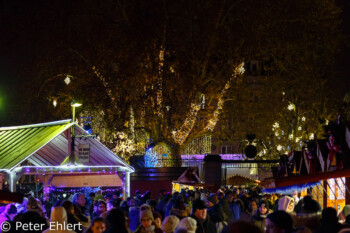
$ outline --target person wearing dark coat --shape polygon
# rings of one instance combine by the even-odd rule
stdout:
[[[315,232],[313,233],[336,233],[340,231],[345,225],[340,224],[338,221],[337,212],[334,208],[330,207],[327,207],[322,210],[321,226],[313,231]]]
[[[211,221],[209,215],[207,215],[207,207],[204,201],[199,199],[197,199],[193,202],[192,207],[192,213],[191,217],[195,219],[197,223],[197,226],[196,233],[217,233],[215,224]]]
[[[272,212],[269,208],[268,202],[264,200],[262,200],[259,204],[258,208],[256,212],[252,217],[251,219],[253,223],[257,226],[263,231],[265,230],[265,221],[267,216]]]

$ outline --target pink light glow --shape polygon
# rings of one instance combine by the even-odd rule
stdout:
[[[243,155],[241,154],[218,154],[221,156],[222,160],[238,160],[242,159]],[[199,155],[181,155],[181,159],[186,160],[203,160],[205,156],[205,154],[201,154]]]

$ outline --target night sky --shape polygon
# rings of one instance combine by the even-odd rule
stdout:
[[[41,29],[34,27],[38,19],[42,19],[44,16],[48,19],[47,24],[44,22],[40,22],[40,25],[49,27],[54,21],[67,20],[63,17],[54,19],[49,16],[56,17],[60,15],[58,12],[62,11],[63,4],[58,4],[58,2],[67,2],[65,1],[52,1],[52,6],[47,8],[48,4],[45,4],[46,8],[42,7],[44,1],[24,1],[2,0],[0,3],[0,76],[1,80],[0,85],[0,126],[15,124],[18,122],[13,122],[7,116],[9,112],[15,112],[20,113],[21,109],[16,96],[21,95],[19,86],[23,88],[26,70],[31,60],[36,54],[36,50],[40,50],[40,39],[44,36],[39,33]],[[334,87],[330,87],[331,92],[335,87],[341,83],[348,86],[350,81],[350,52],[349,47],[344,47],[342,54],[339,54],[339,59],[338,63],[339,71],[339,80],[334,82]],[[343,0],[338,2],[340,6],[344,9],[343,16],[344,23],[343,27],[348,36],[350,35],[350,1]],[[54,34],[56,31],[51,31],[46,28],[44,32]],[[79,1],[83,8],[84,1]],[[27,30],[29,28],[36,30]]]

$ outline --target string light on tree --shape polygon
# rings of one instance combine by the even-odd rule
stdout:
[[[71,80],[69,76],[67,75],[65,79],[64,80],[65,84],[68,85],[71,83]]]
[[[293,111],[295,109],[295,105],[292,103],[290,103],[287,108],[289,111]]]

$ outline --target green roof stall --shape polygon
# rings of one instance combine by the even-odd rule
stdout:
[[[12,127],[4,127],[0,128],[0,187],[1,190],[3,180],[6,178],[9,184],[10,191],[15,192],[17,180],[23,175],[37,175],[44,184],[44,191],[56,180],[55,186],[66,187],[71,187],[73,186],[80,187],[89,186],[89,181],[96,184],[96,179],[101,180],[100,186],[122,186],[124,193],[126,197],[130,195],[130,173],[134,172],[134,168],[129,165],[105,146],[98,140],[90,135],[81,127],[76,123],[69,120],[63,120],[54,122]],[[58,180],[69,181],[70,183],[61,182],[57,183]],[[66,176],[67,179],[62,179],[62,176]],[[97,178],[103,176],[106,178],[101,179]],[[74,146],[70,143],[74,142]],[[74,134],[72,137],[72,130]]]

